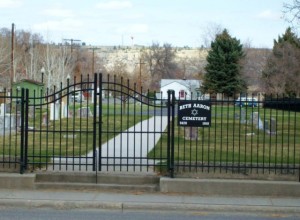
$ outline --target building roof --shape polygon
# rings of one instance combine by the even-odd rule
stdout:
[[[18,82],[13,83],[13,85],[17,85],[23,82],[26,82],[40,86],[44,86],[44,84],[40,82],[34,80],[28,79],[23,79]]]
[[[180,84],[186,87],[193,89],[200,88],[201,82],[201,80],[190,80],[174,79],[161,79],[161,88],[166,86],[170,84],[175,82]]]

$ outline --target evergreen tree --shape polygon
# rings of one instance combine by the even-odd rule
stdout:
[[[245,91],[246,87],[245,81],[241,78],[240,69],[241,69],[240,62],[244,55],[240,41],[235,38],[231,37],[225,28],[221,34],[217,35],[215,41],[211,43],[211,49],[208,54],[207,59],[207,64],[205,68],[206,72],[204,77],[203,88],[203,92],[216,93],[223,93],[229,96],[233,95],[233,94]]]
[[[293,33],[291,28],[289,26],[286,30],[286,32],[281,36],[279,36],[277,42],[275,39],[274,41],[274,45],[273,49],[274,49],[279,46],[285,43],[285,42],[290,44],[296,47],[296,48],[300,48],[300,43],[299,39],[295,33]]]

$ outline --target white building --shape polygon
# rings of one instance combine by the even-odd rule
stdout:
[[[175,96],[176,100],[192,99],[196,99],[201,96],[200,91],[200,87],[203,83],[199,80],[188,80],[170,79],[162,79],[161,81],[160,90],[162,95],[161,99],[167,99],[168,97],[168,90],[174,90],[175,92]]]

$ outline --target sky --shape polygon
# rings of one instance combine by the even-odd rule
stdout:
[[[240,40],[243,44],[247,42],[253,47],[260,48],[272,48],[274,39],[283,34],[289,25],[283,17],[283,3],[291,4],[294,0],[84,0],[0,0],[0,28],[11,28],[13,22],[17,30],[23,30],[41,34],[46,42],[61,43],[63,39],[75,39],[90,45],[112,46],[119,45],[124,46],[141,45],[150,46],[153,42],[161,44],[168,43],[174,46],[180,46],[199,47],[204,44],[203,38],[208,28],[218,25],[228,30],[230,35]]]

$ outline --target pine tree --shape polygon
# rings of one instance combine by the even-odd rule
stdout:
[[[236,93],[244,92],[246,88],[246,82],[241,78],[240,69],[241,69],[240,62],[244,55],[240,41],[235,38],[231,37],[226,29],[221,33],[222,34],[217,35],[215,41],[211,43],[211,49],[208,54],[207,59],[208,64],[205,66],[206,73],[204,77],[203,88],[203,92],[214,93],[223,93],[229,96],[231,96]]]
[[[275,39],[274,41],[274,45],[273,49],[275,49],[275,47],[279,46],[285,43],[288,43],[296,47],[296,48],[300,48],[300,43],[299,39],[295,33],[293,33],[291,28],[289,26],[286,30],[286,32],[281,36],[279,36],[277,42]]]

